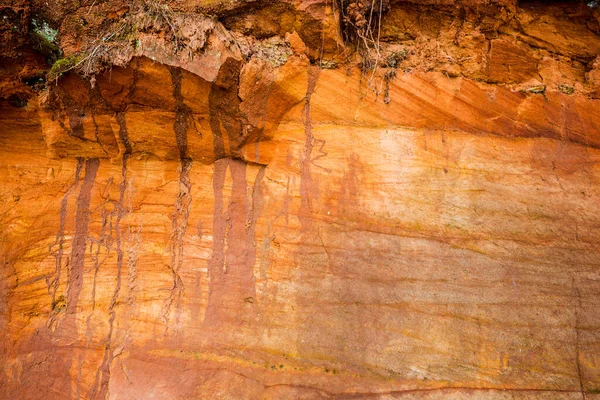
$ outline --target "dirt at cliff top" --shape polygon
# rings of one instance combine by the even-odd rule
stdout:
[[[547,2],[525,1],[393,1],[363,2],[356,0],[331,1],[205,2],[200,6],[185,1],[131,0],[77,2],[63,1],[50,6],[43,2],[14,2],[2,10],[15,28],[2,31],[6,40],[5,63],[1,70],[0,96],[18,109],[31,103],[40,104],[50,113],[53,128],[44,130],[51,154],[59,158],[92,152],[99,157],[116,158],[122,153],[113,134],[89,136],[84,144],[73,140],[73,133],[82,129],[86,115],[109,116],[141,105],[172,110],[171,95],[156,87],[145,93],[137,87],[141,76],[151,76],[144,59],[189,73],[210,91],[232,100],[216,106],[213,100],[210,112],[230,116],[240,124],[238,137],[232,139],[231,153],[239,154],[245,145],[266,140],[285,112],[303,97],[293,80],[304,74],[310,63],[324,70],[343,70],[348,77],[357,76],[361,84],[360,98],[373,93],[375,101],[393,105],[394,87],[402,86],[403,77],[418,73],[439,73],[449,81],[463,79],[506,89],[520,97],[545,99],[552,94],[589,99],[600,99],[600,11],[595,4],[579,1]],[[275,108],[277,112],[267,118],[269,96],[281,89],[285,94]],[[538,135],[534,128],[520,125],[513,131],[515,135]],[[172,158],[175,154],[159,152],[143,146],[144,150],[160,158]],[[592,144],[578,133],[571,136],[580,143]],[[172,79],[159,75],[153,78],[159,85]],[[113,132],[113,127],[100,128],[96,121],[95,131]],[[213,162],[213,156],[203,155],[205,162]],[[555,136],[554,129],[542,135]]]
[[[294,45],[322,68],[358,67],[363,70],[369,87],[384,96],[386,81],[402,73],[421,71],[441,71],[449,77],[465,77],[479,81],[507,85],[517,90],[577,92],[592,97],[598,97],[598,55],[600,51],[600,11],[597,3],[578,1],[547,2],[507,0],[431,1],[426,0],[363,2],[353,0],[292,2],[288,1],[209,1],[205,2],[144,0],[126,1],[119,0],[78,2],[64,0],[55,2],[12,0],[0,10],[5,23],[1,31],[4,65],[0,72],[0,97],[26,100],[45,87],[45,76],[54,81],[70,71],[78,71],[89,78],[115,65],[124,66],[135,56],[148,56],[159,62],[178,65],[190,62],[204,54],[208,45],[237,54],[246,61],[255,56],[270,60],[273,65],[284,65]],[[293,33],[299,39],[292,43],[289,38]],[[204,77],[213,78],[214,74],[206,73]]]

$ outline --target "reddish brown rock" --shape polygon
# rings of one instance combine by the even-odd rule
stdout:
[[[42,60],[9,53],[0,69],[0,222],[0,399],[150,399],[327,399],[595,399],[600,388],[600,214],[600,116],[596,10],[565,3],[461,1],[422,1],[385,2],[390,11],[382,12],[380,47],[362,47],[340,41],[352,37],[340,10],[328,2],[202,2],[147,2],[57,3],[52,8],[34,1],[25,18],[43,18],[61,30],[62,49],[81,58],[96,30],[126,20],[134,7],[165,15],[130,32],[132,41],[106,39],[110,47],[90,70],[71,64],[46,85],[33,85],[17,71],[46,69]],[[22,33],[6,37],[37,58],[40,52]],[[166,26],[186,27],[180,37]]]

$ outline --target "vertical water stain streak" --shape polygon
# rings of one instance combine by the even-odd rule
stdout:
[[[119,137],[125,149],[124,150],[123,158],[125,167],[126,167],[126,162],[132,152],[132,147],[129,140],[128,135],[125,116],[125,112],[117,112],[115,117],[119,126]]]
[[[253,304],[256,296],[254,270],[253,270],[256,257],[255,233],[256,221],[260,211],[261,198],[260,185],[264,176],[264,166],[259,170],[250,197],[252,201],[248,201],[246,176],[248,167],[243,161],[224,158],[215,162],[215,170],[213,178],[213,187],[215,195],[213,230],[213,252],[209,265],[209,276],[210,282],[208,303],[205,319],[206,325],[213,326],[225,322],[240,324],[248,322],[253,314],[247,312],[247,306]],[[226,210],[224,206],[223,191],[228,168],[232,178],[232,187],[231,198]]]
[[[85,134],[83,125],[83,121],[86,117],[86,113],[85,109],[76,109],[71,111],[68,116],[69,120],[70,133],[75,137],[80,138],[84,138]]]
[[[241,101],[238,95],[240,70],[241,66],[239,62],[232,59],[228,59],[221,68],[217,80],[212,86],[209,95],[209,102],[210,124],[213,137],[215,159],[218,160],[224,157],[239,157],[239,149],[242,145],[245,139],[242,127],[242,116],[239,108]],[[225,139],[227,139],[228,149],[225,148]],[[222,127],[225,132],[222,132]]]
[[[97,278],[101,267],[108,258],[109,258],[113,242],[113,220],[115,215],[118,211],[116,207],[112,207],[114,202],[110,198],[110,192],[113,180],[112,177],[108,180],[106,187],[101,195],[104,200],[99,206],[101,218],[101,230],[99,238],[87,237],[90,242],[90,251],[93,264],[93,270],[92,299],[92,311],[95,310]],[[106,249],[104,255],[101,257],[102,248]],[[94,245],[96,246],[95,252]]]
[[[83,284],[83,279],[85,263],[85,252],[88,239],[88,231],[90,219],[90,215],[91,191],[94,185],[100,162],[96,157],[85,161],[85,172],[76,204],[75,230],[72,242],[72,248],[69,268],[67,270],[66,314],[60,326],[62,332],[62,336],[72,340],[77,339],[77,320],[76,316],[77,308]],[[68,347],[64,360],[64,366],[70,369],[72,365],[76,346]],[[68,369],[64,375],[69,376]]]
[[[162,314],[163,322],[167,324],[172,304],[175,298],[181,296],[183,288],[183,283],[179,275],[179,271],[182,267],[184,256],[183,245],[188,223],[190,208],[192,200],[189,173],[192,166],[192,161],[188,154],[187,135],[190,124],[194,124],[190,108],[185,104],[181,91],[182,71],[172,66],[170,70],[173,89],[173,96],[175,100],[175,121],[173,127],[179,152],[179,192],[176,199],[172,216],[172,230],[170,240],[170,251],[171,255],[170,266],[173,282],[168,298],[165,303]]]
[[[274,227],[280,217],[284,217],[286,226],[289,224],[289,207],[292,198],[290,194],[290,175],[287,176],[286,191],[283,199],[283,203],[277,214],[275,216],[267,225],[266,232],[264,236],[261,248],[261,255],[259,261],[259,269],[260,277],[263,283],[263,291],[267,292],[268,274],[270,267],[270,258],[272,254],[271,244],[275,239],[275,233],[273,233]]]
[[[213,220],[213,242],[212,255],[208,265],[208,273],[210,281],[208,309],[214,308],[211,298],[214,286],[222,280],[222,276],[224,272],[225,258],[225,237],[230,219],[224,213],[224,207],[223,190],[229,159],[217,160],[214,165],[213,182],[214,203]]]
[[[315,142],[314,136],[312,132],[311,108],[310,101],[316,85],[320,70],[317,66],[311,66],[309,72],[308,85],[303,112],[303,116],[305,131],[305,143],[300,164],[300,168],[301,182],[300,187],[301,205],[299,215],[300,222],[302,226],[303,230],[307,230],[311,224],[312,203],[311,198],[316,194],[310,169],[310,165],[312,161],[312,153]]]
[[[75,226],[75,231],[73,240],[69,276],[68,275],[66,314],[75,314],[82,288],[86,245],[90,215],[91,190],[92,190],[100,162],[96,157],[85,161],[85,173],[79,194],[77,200],[77,206]]]
[[[240,64],[237,60],[229,59],[223,65],[216,82],[212,86],[209,98],[210,124],[213,136],[215,158],[213,180],[214,203],[212,256],[208,263],[209,283],[208,303],[204,323],[209,327],[214,327],[224,322],[239,324],[247,323],[252,318],[252,312],[248,312],[255,300],[256,292],[253,268],[256,257],[255,228],[261,194],[260,187],[264,174],[264,167],[260,169],[256,177],[250,203],[247,194],[247,166],[245,162],[227,157],[239,158],[238,152],[246,139],[243,130],[243,117],[240,111],[240,100],[238,95]],[[231,198],[229,204],[224,204],[224,188],[228,169],[230,171],[232,182]],[[230,149],[225,149],[226,139]]]
[[[110,191],[112,186],[113,178],[111,177],[108,182],[107,187],[101,195],[104,201],[97,207],[101,209],[102,228],[98,239],[88,238],[92,243],[90,249],[94,263],[94,273],[92,291],[92,310],[95,310],[96,286],[97,278],[100,268],[110,255],[114,240],[114,220],[119,217],[119,210],[123,208],[123,204],[114,200],[110,199]],[[115,117],[119,126],[119,137],[123,148],[122,163],[122,168],[126,174],[127,161],[132,152],[132,148],[128,137],[125,116],[125,112],[117,112]],[[94,93],[97,102],[107,107],[106,102],[101,96],[96,86]],[[102,247],[107,251],[101,259],[100,254]],[[95,253],[93,250],[94,243],[96,247]]]
[[[128,211],[125,206],[125,193],[127,186],[127,165],[128,159],[132,151],[128,138],[124,113],[117,113],[116,117],[120,127],[119,134],[121,140],[125,148],[122,159],[121,180],[119,187],[119,198],[115,205],[116,217],[114,227],[116,253],[117,257],[116,268],[117,266],[115,288],[108,308],[109,320],[109,329],[104,342],[104,355],[102,363],[96,374],[94,383],[89,394],[89,399],[103,399],[108,397],[108,388],[110,379],[112,362],[114,358],[114,347],[112,342],[114,330],[114,323],[117,315],[115,308],[119,295],[121,287],[124,252],[122,248],[121,219],[126,216]]]
[[[57,305],[56,293],[60,284],[62,268],[62,261],[64,253],[65,229],[68,201],[69,197],[75,192],[78,186],[81,172],[84,162],[83,158],[77,158],[77,164],[73,183],[64,195],[61,201],[59,215],[59,228],[54,243],[49,246],[49,250],[55,259],[55,270],[54,275],[51,280],[50,277],[46,278],[49,293],[51,294],[52,300],[51,306],[53,310]],[[54,250],[57,246],[58,248]]]

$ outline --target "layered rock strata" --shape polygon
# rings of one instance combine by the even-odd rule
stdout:
[[[0,258],[0,397],[10,399],[148,399],[279,399],[362,398],[401,399],[600,399],[600,77],[600,14],[596,2],[469,1],[380,1],[367,4],[351,1],[117,1],[11,1],[0,7],[4,19],[0,89]]]

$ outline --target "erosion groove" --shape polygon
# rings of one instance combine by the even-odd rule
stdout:
[[[179,172],[179,192],[176,199],[175,206],[172,216],[172,230],[170,242],[170,250],[171,254],[170,267],[173,278],[173,284],[164,307],[163,318],[166,325],[174,298],[179,298],[183,291],[183,282],[179,274],[183,261],[183,252],[184,240],[187,228],[192,198],[191,191],[192,187],[189,176],[193,161],[187,156],[187,132],[194,124],[189,107],[184,103],[181,91],[181,70],[174,68],[170,68],[171,79],[173,86],[173,96],[175,100],[175,121],[173,127],[180,159]]]

